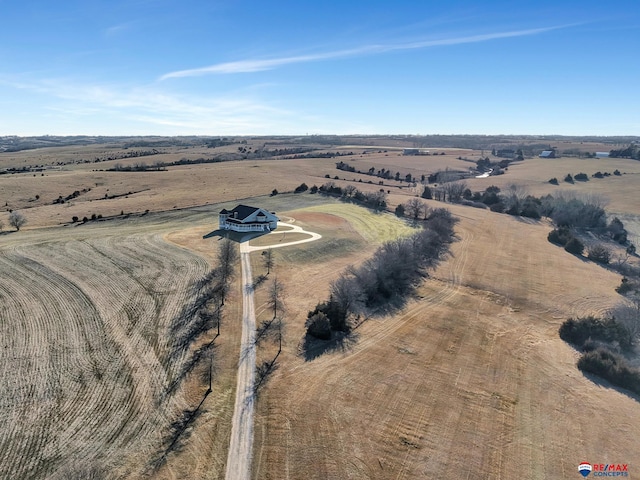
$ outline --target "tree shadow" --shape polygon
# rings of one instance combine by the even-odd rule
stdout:
[[[274,358],[270,361],[265,361],[256,367],[256,380],[253,389],[254,396],[258,396],[259,393],[262,388],[267,382],[271,375],[277,371],[279,367],[277,360],[281,352],[278,352]]]
[[[228,232],[229,231],[218,229],[216,229],[206,234],[201,238],[206,239],[214,237],[219,237],[224,238]]]
[[[409,300],[416,299],[418,298],[416,287],[412,287],[410,291],[403,295],[394,295],[383,302],[377,303],[368,308],[373,312],[373,317],[382,317],[392,315],[399,312],[405,308]]]
[[[216,229],[202,236],[203,239],[208,239],[217,237],[219,241],[226,238],[236,243],[244,243],[249,241],[255,238],[266,235],[272,232],[267,231],[259,232],[238,232],[230,230]]]
[[[318,339],[308,334],[306,334],[300,347],[300,353],[306,361],[311,361],[327,353],[340,352],[346,352],[352,349],[359,339],[360,335],[353,331],[347,333],[343,332],[332,332],[332,338],[328,340],[324,340]]]
[[[165,437],[164,442],[168,444],[167,448],[159,455],[148,463],[152,472],[156,472],[166,463],[168,455],[173,452],[179,452],[183,447],[185,442],[189,437],[192,431],[189,428],[205,411],[202,406],[212,390],[207,390],[200,402],[194,409],[186,409],[182,411],[179,417],[170,424],[168,433]]]
[[[636,394],[631,391],[613,384],[607,380],[593,373],[587,372],[581,370],[582,375],[593,383],[598,387],[616,391],[640,403],[640,395]]]

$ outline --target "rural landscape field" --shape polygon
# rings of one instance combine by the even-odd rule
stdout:
[[[0,158],[0,453],[0,479],[156,478],[160,479],[237,478],[229,462],[240,462],[252,479],[576,478],[580,461],[628,465],[630,477],[637,476],[640,395],[576,367],[582,351],[559,337],[559,328],[568,318],[608,317],[623,305],[633,307],[634,295],[617,293],[624,276],[632,284],[640,263],[634,247],[640,243],[640,161],[633,158],[594,158],[594,153],[621,150],[638,142],[638,138],[526,137],[449,138],[402,136],[306,137],[78,137],[38,138],[3,137]],[[347,326],[323,340],[308,333],[310,312],[331,298],[340,278],[352,278],[391,243],[415,238],[444,207],[451,215],[454,234],[407,292],[397,292],[384,303],[348,307]],[[627,233],[623,244],[594,229],[571,230],[585,244],[583,253],[572,254],[547,239],[558,223],[551,216],[505,211],[516,198],[525,206],[534,197],[580,199],[605,209],[607,224],[618,217]],[[286,223],[267,235],[230,233],[218,229],[218,213],[241,204],[264,208]],[[239,432],[235,419],[241,365],[251,358],[251,430]],[[250,259],[250,276],[235,256],[222,302],[212,286],[221,278],[223,252],[228,246]],[[636,299],[635,336],[631,348],[623,352],[632,370],[640,368],[636,347],[640,325]],[[505,209],[489,208],[481,194],[492,186]],[[233,435],[245,435],[245,458],[229,452]],[[611,256],[604,265],[593,260],[591,247],[603,244]],[[247,291],[255,303],[254,329],[247,333]]]

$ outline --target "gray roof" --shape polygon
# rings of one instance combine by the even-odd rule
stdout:
[[[261,208],[244,205],[239,205],[234,208],[235,209],[229,210],[224,209],[220,211],[220,214],[227,214],[233,217],[237,220],[244,220],[255,212]]]

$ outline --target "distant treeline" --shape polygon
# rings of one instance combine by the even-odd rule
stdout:
[[[314,153],[300,154],[296,154],[286,158],[291,159],[295,159],[318,158],[333,158],[342,156],[346,156],[353,155],[353,152],[343,152],[345,153],[337,152],[312,152]]]
[[[463,148],[467,149],[518,148],[526,149],[531,145],[546,148],[550,143],[567,142],[592,142],[616,145],[628,145],[640,141],[640,137],[628,136],[605,137],[599,136],[586,136],[582,137],[551,135],[536,136],[522,135],[355,135],[312,135],[292,137],[285,136],[245,137],[219,137],[197,136],[164,137],[152,136],[145,137],[81,136],[47,136],[29,137],[7,136],[0,137],[0,151],[13,152],[30,149],[48,147],[59,147],[77,145],[119,144],[129,148],[135,147],[209,146],[213,148],[238,143],[247,143],[247,140],[258,140],[265,144],[275,142],[296,145],[326,145],[330,146],[353,145],[369,146],[373,144],[386,145],[390,143],[416,148]]]
[[[640,149],[637,144],[629,144],[629,146],[623,149],[614,149],[609,152],[609,157],[614,158],[626,158],[640,160]]]
[[[183,158],[179,160],[171,162],[154,162],[153,164],[149,165],[143,162],[125,166],[118,164],[114,165],[114,167],[106,170],[107,171],[137,172],[146,171],[166,171],[169,166],[189,165],[211,163],[218,163],[228,161],[228,160],[222,157],[215,157],[211,158],[205,158],[189,159]]]

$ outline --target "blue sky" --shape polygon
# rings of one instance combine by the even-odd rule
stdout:
[[[0,135],[155,135],[384,134],[513,134],[640,135],[640,9],[636,1],[404,1],[257,1],[133,0],[21,1],[0,0]]]

